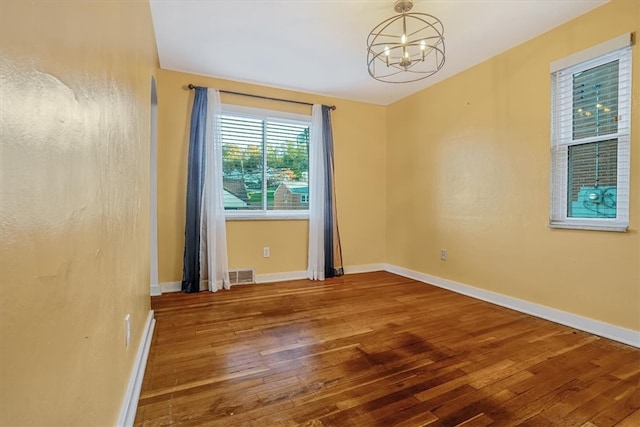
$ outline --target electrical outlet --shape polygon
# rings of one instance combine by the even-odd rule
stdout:
[[[270,248],[268,247],[264,247],[263,250],[263,257],[265,258],[269,258],[270,256]]]
[[[130,340],[131,333],[130,314],[125,315],[125,347],[128,347]]]
[[[446,261],[447,259],[447,253],[446,249],[441,249],[440,254],[440,258],[442,261]]]

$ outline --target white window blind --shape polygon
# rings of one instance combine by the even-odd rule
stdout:
[[[624,231],[628,228],[631,94],[631,47],[627,46],[579,63],[552,73],[551,209],[550,216],[550,226],[555,227]]]
[[[229,214],[267,214],[271,211],[286,212],[308,211],[309,122],[281,117],[273,117],[264,113],[244,111],[240,113],[226,111],[220,118],[223,150],[223,172],[225,207]]]

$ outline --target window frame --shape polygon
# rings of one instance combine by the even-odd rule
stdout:
[[[625,232],[629,226],[629,222],[631,119],[631,105],[632,65],[631,37],[627,34],[551,64],[551,176],[549,228],[558,228]],[[616,218],[584,218],[568,216],[568,180],[569,166],[568,157],[569,147],[590,143],[610,140],[617,139]],[[617,60],[619,61],[618,74],[618,128],[616,133],[573,139],[573,75]],[[563,100],[563,106],[557,105]]]
[[[245,117],[262,120],[264,122],[269,120],[294,122],[298,124],[301,122],[307,124],[311,130],[311,115],[307,115],[280,111],[241,106],[230,104],[221,104],[221,115],[232,115]],[[309,218],[309,210],[307,204],[307,209],[289,210],[271,210],[265,209],[255,210],[224,210],[226,220],[304,220]],[[263,183],[266,176],[266,152],[263,144]],[[311,144],[310,138],[309,144]]]

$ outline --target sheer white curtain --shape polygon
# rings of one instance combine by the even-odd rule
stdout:
[[[208,89],[207,120],[205,139],[205,150],[206,154],[204,188],[203,215],[206,231],[201,242],[206,239],[206,255],[202,259],[207,261],[201,267],[202,273],[201,277],[207,277],[209,290],[213,292],[222,289],[230,289],[227,249],[223,186],[222,159],[222,141],[220,127],[221,105],[219,91],[214,89]]]
[[[312,116],[310,132],[309,167],[309,244],[307,277],[312,280],[325,280],[324,240],[325,212],[324,199],[326,170],[323,153],[323,133],[322,106],[316,103],[312,108]]]

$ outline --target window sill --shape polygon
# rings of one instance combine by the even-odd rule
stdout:
[[[255,220],[259,221],[264,220],[309,220],[309,211],[250,211],[248,212],[225,212],[225,221],[240,221]]]
[[[553,229],[569,229],[584,230],[597,231],[620,232],[626,232],[629,226],[624,224],[619,223],[615,224],[605,224],[591,223],[565,223],[551,222],[548,226]]]

